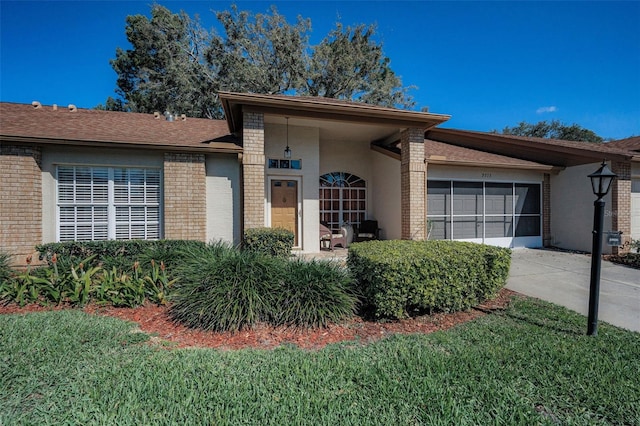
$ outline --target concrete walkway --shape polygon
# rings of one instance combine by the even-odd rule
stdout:
[[[589,255],[568,253],[548,250],[524,249],[513,250],[511,270],[506,288],[526,295],[542,299],[568,308],[587,316],[589,295],[591,259]],[[634,269],[604,261],[602,263],[598,320],[631,330],[640,332],[640,270]],[[588,324],[585,318],[585,331]]]

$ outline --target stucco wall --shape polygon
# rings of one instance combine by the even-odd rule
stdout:
[[[524,170],[494,168],[476,167],[449,166],[433,164],[428,164],[427,169],[427,179],[448,179],[478,181],[501,182],[538,182],[542,183],[544,176],[543,172]]]
[[[63,147],[42,147],[42,207],[43,211],[42,218],[42,237],[43,243],[56,242],[56,217],[57,213],[56,204],[56,166],[61,164],[68,165],[82,165],[128,167],[144,167],[163,168],[164,157],[162,152],[135,150],[123,150],[99,148]]]
[[[212,154],[206,156],[206,230],[206,241],[217,241],[221,240],[235,245],[241,242],[240,228],[241,220],[241,198],[240,175],[240,165],[236,154]]]
[[[372,151],[371,155],[372,159],[372,168],[374,171],[372,178],[372,188],[375,188],[375,195],[373,204],[372,213],[377,219],[382,230],[381,235],[381,239],[401,239],[401,180],[400,161],[378,152]]]
[[[631,238],[635,240],[640,239],[640,163],[632,163],[631,172],[632,184],[631,191]]]
[[[299,247],[306,252],[316,252],[320,251],[319,240],[319,208],[318,204],[319,174],[319,128],[295,126],[290,124],[288,135],[290,148],[292,152],[292,159],[302,159],[302,170],[282,169],[270,169],[265,166],[266,176],[265,182],[266,226],[270,226],[271,221],[270,212],[270,179],[290,179],[298,181],[299,195],[298,199],[299,207]],[[271,123],[265,123],[265,156],[268,164],[268,158],[283,159],[286,145],[286,125]]]
[[[599,168],[599,163],[570,167],[551,177],[551,245],[561,248],[591,252],[592,246],[592,234],[595,196],[593,194],[588,176]],[[611,193],[605,197],[606,204],[605,208],[604,231],[611,230]],[[603,248],[603,253],[610,253],[612,249],[604,243]]]

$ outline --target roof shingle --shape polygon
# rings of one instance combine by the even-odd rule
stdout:
[[[121,145],[137,145],[151,147],[165,147],[211,151],[241,152],[238,139],[229,133],[226,121],[194,118],[177,118],[172,122],[167,121],[161,114],[159,119],[150,114],[79,109],[72,111],[68,108],[60,107],[56,110],[50,106],[35,107],[31,105],[8,103],[0,103],[0,138],[45,143],[101,143]]]

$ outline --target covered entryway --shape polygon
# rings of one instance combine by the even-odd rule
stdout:
[[[295,234],[294,246],[298,246],[298,186],[296,180],[271,180],[271,228],[283,228],[291,231]]]

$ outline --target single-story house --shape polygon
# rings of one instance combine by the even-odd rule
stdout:
[[[0,103],[0,248],[22,258],[32,252],[35,244],[72,240],[131,239],[190,239],[239,243],[243,230],[256,227],[286,227],[295,233],[295,249],[309,253],[320,251],[320,222],[337,231],[346,223],[357,225],[366,220],[376,220],[383,239],[446,239],[465,240],[511,247],[553,246],[590,252],[594,199],[588,177],[605,159],[618,177],[606,199],[605,229],[623,231],[623,245],[610,250],[625,250],[631,238],[640,239],[640,154],[638,141],[596,144],[518,137],[437,127],[451,118],[447,115],[394,109],[334,99],[222,92],[220,96],[226,120],[207,120],[168,114],[139,114],[28,104]]]

